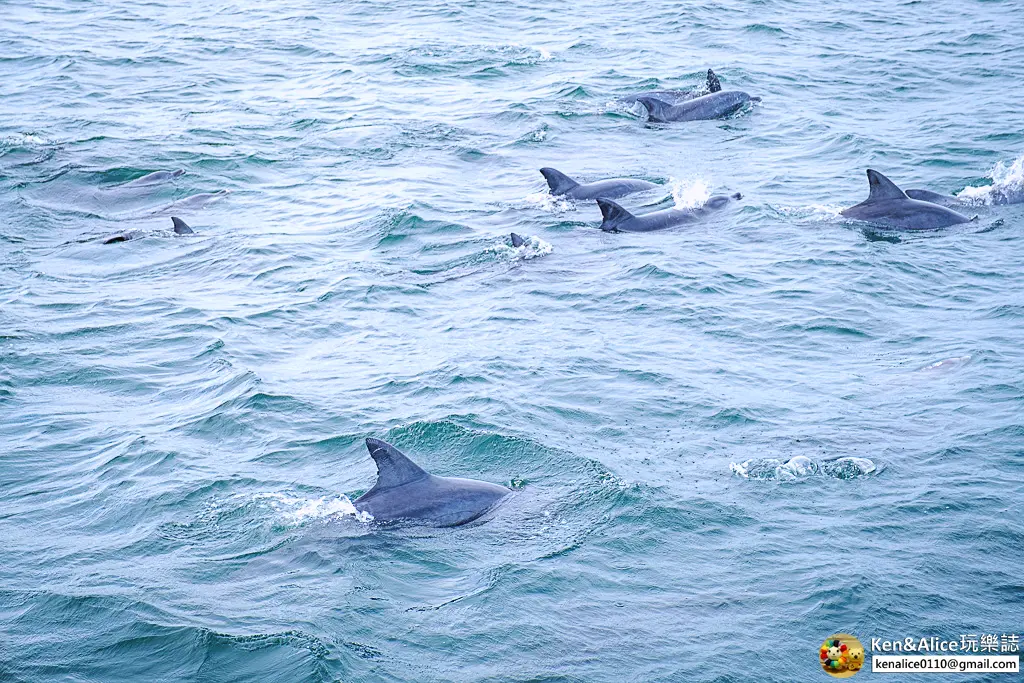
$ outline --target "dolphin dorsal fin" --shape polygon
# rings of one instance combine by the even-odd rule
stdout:
[[[184,234],[193,234],[194,232],[191,227],[186,224],[183,220],[177,217],[172,217],[172,223],[174,232],[179,235]]]
[[[579,186],[579,183],[556,169],[546,167],[539,170],[545,178],[549,186],[551,193],[556,195],[563,194]]]
[[[397,449],[385,442],[374,438],[366,438],[366,445],[377,466],[378,472],[378,479],[374,488],[379,489],[394,488],[429,476],[427,472],[422,469]]]
[[[713,93],[721,91],[722,88],[719,79],[712,69],[709,68],[707,74],[707,86],[709,93]]]
[[[513,247],[517,248],[522,247],[526,243],[524,239],[519,235],[513,232],[511,235],[511,240]]]
[[[867,173],[869,184],[869,194],[868,201],[880,201],[892,199],[907,198],[906,194],[902,190],[886,177],[882,174],[872,169],[868,169]]]
[[[603,221],[600,227],[601,230],[613,232],[618,231],[618,227],[624,222],[634,218],[632,214],[616,203],[610,200],[602,199],[596,199],[602,213]]]
[[[668,111],[673,106],[661,100],[647,96],[637,98],[637,102],[644,106],[648,113],[648,119],[655,122],[663,122],[668,120]]]

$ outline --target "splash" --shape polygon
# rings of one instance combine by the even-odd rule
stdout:
[[[1024,156],[1020,156],[1008,165],[999,161],[990,172],[990,176],[993,180],[993,184],[981,186],[968,186],[956,195],[958,199],[975,204],[995,204],[1016,203],[1024,200]]]
[[[698,179],[691,181],[679,181],[670,177],[670,183],[673,197],[676,209],[685,209],[698,207],[703,205],[711,196],[709,188],[706,182],[702,179]]]
[[[541,192],[532,193],[524,197],[524,201],[530,206],[552,213],[557,214],[575,210],[576,206],[572,200],[564,196],[556,196],[552,195],[547,191],[539,191]]]
[[[495,252],[510,252],[515,259],[528,260],[548,255],[553,252],[553,245],[535,236],[529,236],[523,235],[524,244],[518,247],[511,246],[507,238],[502,239],[498,244],[493,247]]]
[[[774,458],[756,458],[747,460],[741,463],[730,463],[730,471],[745,479],[751,479],[785,481],[795,481],[818,475],[841,479],[849,479],[871,474],[877,471],[875,464],[867,458],[847,457],[819,462],[805,456],[796,456],[785,462]]]
[[[41,136],[29,133],[19,133],[19,134],[2,137],[0,137],[0,147],[40,146],[52,144],[51,141]]]
[[[348,497],[344,495],[329,497],[309,498],[276,492],[257,494],[252,498],[259,503],[270,508],[281,517],[283,522],[290,526],[297,526],[319,519],[350,516],[361,522],[370,522],[374,518],[366,512],[358,511]]]

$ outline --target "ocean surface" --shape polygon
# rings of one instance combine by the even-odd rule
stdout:
[[[1024,190],[1024,22],[1019,1],[781,1],[540,3],[533,0],[449,2],[6,0],[0,5],[0,681],[827,681],[817,663],[820,642],[835,632],[890,639],[1024,633],[1024,205],[989,206],[992,189]],[[386,438],[433,473],[477,478],[514,487],[515,496],[481,522],[450,529],[360,522],[351,503],[377,476],[362,439]],[[633,212],[699,204],[712,193],[741,192],[744,200],[696,224],[653,234],[603,234],[596,204],[551,198],[538,169],[545,165],[586,181],[625,175],[660,183],[661,189],[621,200]],[[867,197],[866,167],[880,170],[901,186],[965,194],[978,221],[937,232],[887,235],[843,219],[837,212]],[[725,86],[764,99],[727,120],[651,126],[619,98],[643,90],[699,87],[711,66]],[[165,183],[131,183],[154,170],[186,171]],[[169,216],[181,216],[197,234],[174,236]],[[114,245],[103,239],[129,229],[143,237]]]

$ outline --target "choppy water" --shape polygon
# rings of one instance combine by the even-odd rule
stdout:
[[[837,211],[866,197],[868,165],[903,185],[947,192],[1024,182],[1023,29],[1019,2],[852,2],[590,3],[168,2],[6,1],[0,8],[0,670],[4,681],[374,681],[378,680],[791,681],[817,678],[817,645],[837,630],[865,638],[1022,632],[1022,472],[1024,468],[1024,206],[977,207],[977,224],[897,241],[838,219]],[[515,485],[517,496],[485,523],[457,529],[378,529],[352,519],[349,500],[375,481],[362,438],[388,438],[430,470]],[[742,191],[744,202],[693,227],[649,235],[600,233],[597,207],[545,198],[541,165],[589,180],[624,174],[665,183],[665,191],[623,201],[632,208],[698,202],[710,192]],[[764,97],[752,110],[726,121],[648,127],[615,99],[640,89],[695,87],[709,65],[730,86]],[[164,186],[119,187],[149,171],[183,168],[187,174]],[[97,239],[130,228],[152,236],[109,246]],[[168,215],[182,216],[199,234],[174,238]],[[508,245],[511,230],[532,238],[521,251]],[[216,201],[181,200],[227,189]]]

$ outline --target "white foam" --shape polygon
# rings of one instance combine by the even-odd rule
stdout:
[[[553,245],[536,236],[520,235],[524,241],[523,245],[516,247],[510,245],[507,237],[503,238],[500,242],[493,246],[493,250],[497,252],[509,252],[516,258],[523,260],[528,260],[548,255],[553,252]]]
[[[529,205],[552,213],[562,213],[568,211],[575,210],[576,206],[572,200],[564,196],[555,196],[546,191],[528,194],[523,200]]]
[[[37,135],[24,133],[7,136],[0,138],[0,145],[5,146],[42,145],[51,144],[49,140]]]
[[[786,462],[773,458],[753,458],[740,463],[730,463],[730,470],[735,474],[745,479],[752,479],[786,481],[795,481],[818,475],[842,479],[847,479],[874,473],[877,469],[874,463],[867,458],[847,457],[824,461],[819,463],[806,456],[795,456]]]
[[[832,220],[840,217],[842,211],[845,207],[837,205],[815,204],[796,207],[777,207],[778,212],[786,217],[791,218],[806,219],[814,221],[821,221]]]
[[[993,184],[980,186],[968,186],[956,195],[958,199],[977,204],[990,204],[996,196],[1011,197],[1016,197],[1024,194],[1024,154],[1009,164],[998,162],[992,169],[989,174],[993,180]]]
[[[342,494],[332,497],[307,498],[283,493],[274,492],[253,495],[254,500],[263,502],[280,515],[284,522],[290,525],[299,525],[315,520],[336,516],[350,516],[361,522],[371,522],[373,518],[369,513],[358,511],[348,497]]]
[[[682,209],[694,208],[704,205],[711,196],[708,184],[703,179],[687,180],[680,181],[670,177],[670,184],[675,205],[675,208]]]

